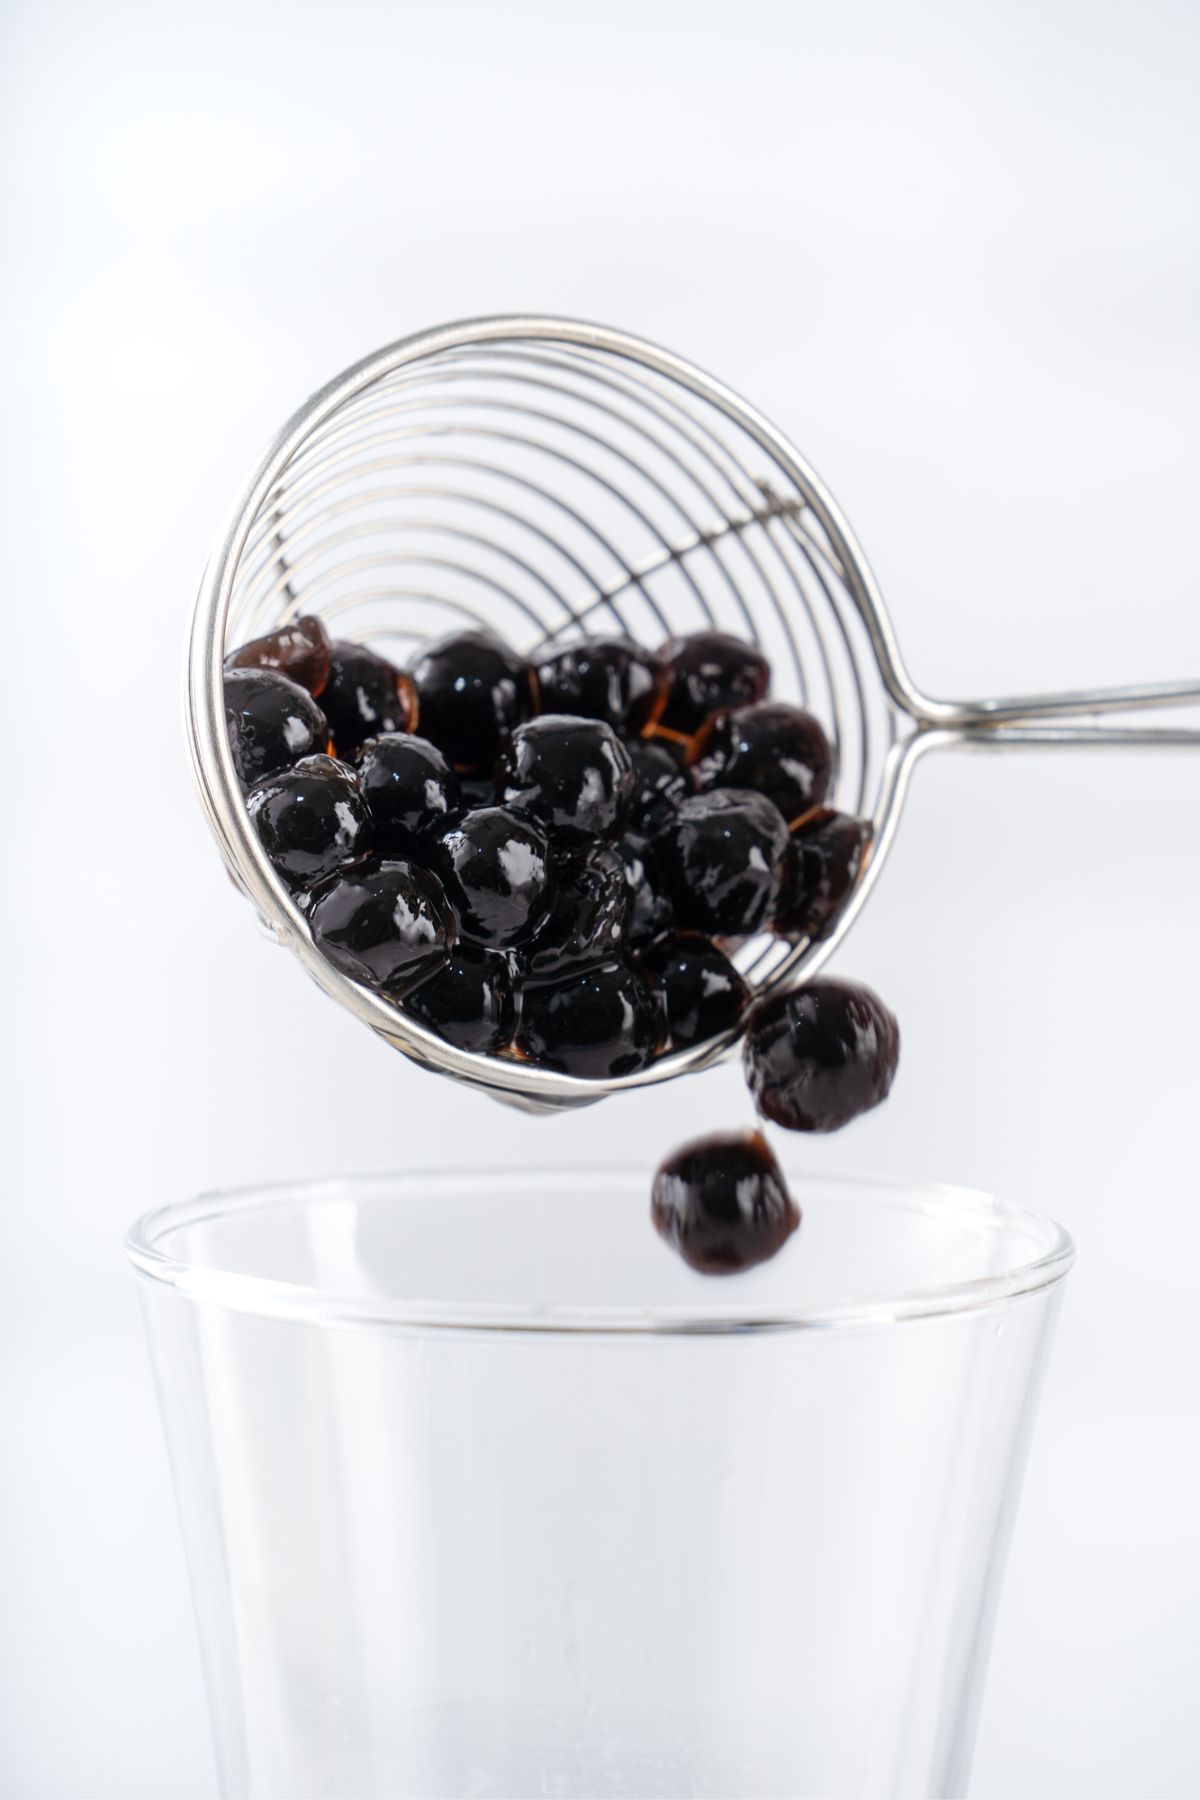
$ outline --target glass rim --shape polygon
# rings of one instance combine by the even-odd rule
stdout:
[[[261,1318],[331,1327],[496,1334],[700,1335],[888,1326],[992,1308],[1047,1289],[1063,1279],[1074,1263],[1075,1245],[1067,1230],[1048,1216],[965,1187],[862,1173],[787,1175],[803,1209],[803,1190],[830,1186],[863,1190],[882,1205],[903,1199],[925,1213],[983,1226],[1024,1230],[1040,1252],[999,1273],[839,1301],[785,1303],[721,1299],[722,1282],[714,1281],[712,1299],[657,1305],[429,1300],[418,1297],[360,1296],[217,1267],[175,1256],[160,1246],[169,1233],[222,1215],[346,1198],[346,1191],[375,1185],[519,1179],[530,1183],[579,1176],[579,1169],[549,1165],[530,1171],[515,1164],[490,1168],[423,1168],[306,1178],[217,1189],[149,1210],[130,1225],[123,1244],[137,1275],[172,1288],[193,1302]],[[645,1171],[631,1163],[590,1166],[587,1178],[645,1179]]]

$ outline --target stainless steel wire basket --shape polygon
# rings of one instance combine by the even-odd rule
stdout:
[[[1106,720],[1200,700],[1200,681],[969,703],[932,700],[911,682],[868,563],[832,497],[791,443],[740,397],[675,355],[624,332],[558,318],[518,316],[455,323],[410,337],[360,362],[311,397],[269,445],[216,542],[195,603],[186,695],[191,749],[201,798],[229,869],[275,937],[292,949],[322,988],[410,1058],[537,1111],[580,1103],[703,1068],[729,1050],[733,1034],[671,1055],[620,1079],[580,1079],[518,1061],[459,1052],[325,960],[251,829],[229,750],[222,701],[222,663],[227,650],[302,613],[319,613],[336,636],[357,638],[404,662],[425,638],[467,626],[486,625],[528,655],[590,635],[624,632],[645,644],[714,625],[757,644],[773,664],[773,693],[817,714],[835,751],[831,804],[872,821],[871,849],[857,886],[828,936],[793,946],[763,935],[740,949],[737,962],[759,992],[808,978],[838,947],[871,892],[895,830],[915,760],[937,746],[974,739],[997,743],[1200,744],[1200,728]]]

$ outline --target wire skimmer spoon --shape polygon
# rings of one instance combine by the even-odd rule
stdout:
[[[616,631],[652,646],[669,636],[714,626],[758,644],[773,665],[773,696],[804,705],[821,720],[836,754],[830,805],[872,821],[871,845],[858,884],[827,936],[794,946],[762,935],[734,958],[759,993],[808,978],[838,947],[873,888],[895,832],[912,768],[930,750],[953,743],[1200,745],[1200,727],[1114,723],[1105,717],[1200,703],[1200,681],[968,702],[932,700],[910,680],[870,567],[834,500],[789,441],[733,392],[674,354],[621,331],[552,317],[510,316],[456,323],[414,335],[355,364],[305,403],[268,446],[215,544],[195,602],[186,685],[190,743],[201,798],[229,869],[275,938],[291,948],[324,990],[415,1061],[533,1110],[559,1109],[704,1068],[729,1050],[736,1033],[676,1052],[628,1076],[584,1080],[520,1061],[459,1051],[326,961],[251,828],[229,750],[222,699],[222,660],[229,649],[302,613],[319,613],[335,636],[359,638],[403,663],[426,637],[485,625],[525,654]]]

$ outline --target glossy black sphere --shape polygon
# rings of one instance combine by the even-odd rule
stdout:
[[[739,1025],[753,997],[747,981],[723,953],[702,934],[678,934],[653,945],[639,958],[639,966],[660,990],[664,1001],[670,1046],[677,1049],[704,1042]]]
[[[790,824],[822,804],[832,777],[832,752],[820,722],[803,709],[776,702],[763,702],[715,718],[701,740],[695,774],[701,789],[717,786],[753,790],[772,800]]]
[[[871,830],[867,822],[835,811],[821,812],[794,831],[785,861],[781,890],[773,927],[777,934],[791,941],[821,938],[829,929],[858,880]]]
[[[231,670],[224,675],[224,710],[237,777],[246,787],[309,756],[324,753],[329,749],[329,727],[323,711],[303,688],[275,670]]]
[[[536,822],[505,807],[487,807],[465,813],[429,844],[429,857],[458,919],[460,936],[478,945],[499,949],[518,945],[536,929],[552,900],[550,860],[546,836]]]
[[[656,839],[654,844],[681,928],[735,938],[753,934],[770,922],[778,896],[783,863],[788,845],[788,829],[777,808],[762,795],[735,789],[721,789],[684,800],[672,825]]]
[[[421,736],[393,733],[368,740],[361,748],[357,764],[363,796],[370,815],[373,847],[382,854],[411,854],[419,837],[445,824],[460,802],[459,782],[441,752]]]
[[[259,837],[273,865],[293,884],[319,880],[363,853],[368,843],[368,816],[355,771],[331,757],[317,754],[264,779],[248,792],[246,806]]]
[[[456,1048],[478,1054],[494,1054],[510,1044],[515,1026],[515,1006],[509,961],[505,956],[460,943],[441,967],[405,997],[404,1010]]]
[[[899,1056],[899,1026],[893,1014],[869,988],[833,979],[815,979],[796,991],[763,998],[750,1012],[743,1055],[747,1081],[760,1114],[789,1129],[816,1132],[833,1131],[881,1102],[890,1091]]]
[[[539,710],[544,713],[573,715],[604,721],[621,733],[638,734],[655,719],[665,701],[667,685],[666,667],[661,657],[624,637],[593,638],[561,650],[536,665]]]
[[[307,914],[315,942],[332,963],[353,979],[397,997],[441,965],[454,942],[455,926],[452,913],[435,878],[408,862],[370,860],[329,878],[313,891]]]
[[[775,1255],[800,1224],[800,1214],[774,1156],[758,1131],[708,1135],[678,1147],[664,1160],[653,1180],[650,1215],[657,1230],[690,1267],[704,1274],[729,1275],[762,1263]]]
[[[230,652],[225,658],[224,669],[272,669],[285,675],[315,697],[322,692],[330,673],[332,650],[323,623],[317,615],[299,617],[274,632],[250,641]]]
[[[675,908],[667,888],[665,876],[654,845],[632,833],[620,840],[617,847],[624,866],[627,891],[626,942],[632,950],[644,947],[672,929],[675,923]]]
[[[634,739],[627,747],[634,770],[634,786],[628,819],[628,829],[633,833],[647,837],[654,836],[671,822],[681,803],[695,791],[690,773],[661,742]]]
[[[425,648],[411,670],[418,701],[418,730],[440,748],[459,772],[489,771],[504,739],[532,712],[532,675],[528,665],[499,639],[485,632],[465,632],[448,636]]]
[[[740,707],[762,699],[769,690],[771,669],[764,655],[736,637],[717,631],[703,631],[670,640],[662,647],[668,678],[667,700],[656,726],[686,737],[693,737],[714,713]]]
[[[588,966],[557,981],[526,986],[521,992],[517,1048],[529,1061],[579,1077],[604,1078],[633,1072],[648,1063],[662,1045],[666,1028],[659,995],[627,964],[611,961]]]
[[[618,957],[623,953],[628,899],[623,860],[614,847],[598,844],[561,854],[555,859],[552,901],[542,922],[516,957],[523,980],[548,979],[584,964]]]
[[[607,723],[564,715],[543,715],[517,728],[502,755],[499,766],[504,801],[538,818],[561,842],[582,841],[615,834],[623,825],[632,797],[635,778],[629,752]]]
[[[346,640],[332,642],[329,678],[322,693],[322,705],[327,715],[338,755],[344,759],[351,758],[370,737],[410,731],[415,723],[414,697],[410,679],[388,660],[360,644]]]

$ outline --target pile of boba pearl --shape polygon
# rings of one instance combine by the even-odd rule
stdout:
[[[233,762],[262,848],[308,920],[314,942],[332,964],[456,1047],[593,1079],[625,1075],[664,1054],[745,1028],[745,1072],[759,1112],[791,1130],[832,1131],[886,1096],[899,1056],[896,1020],[869,989],[827,979],[757,1001],[729,956],[739,942],[764,931],[796,943],[828,933],[862,874],[870,826],[827,805],[834,759],[821,724],[805,709],[770,698],[771,668],[757,648],[716,630],[674,638],[654,650],[622,637],[591,637],[528,659],[486,631],[460,632],[425,646],[403,670],[363,643],[330,640],[319,617],[308,615],[232,651],[225,660],[224,704]]]

